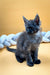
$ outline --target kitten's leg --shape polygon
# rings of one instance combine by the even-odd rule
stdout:
[[[18,62],[19,62],[21,63],[24,62],[25,58],[22,57],[20,54],[18,54],[18,52],[15,55]],[[20,53],[20,52],[19,52]]]
[[[33,51],[33,56],[32,54],[33,62],[36,64],[40,64],[41,62],[38,58],[38,49],[34,50],[36,51]]]
[[[27,53],[26,56],[27,65],[29,66],[33,66],[34,65],[32,59],[31,54],[29,53]]]
[[[16,57],[17,61],[21,63],[24,62],[25,58],[23,58],[19,56],[16,55]]]
[[[27,63],[28,66],[33,66],[33,63],[30,50],[31,50],[31,45],[29,41],[25,41],[23,48],[23,49],[25,56]]]

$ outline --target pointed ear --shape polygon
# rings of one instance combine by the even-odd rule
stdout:
[[[28,20],[23,16],[24,23],[28,23]]]
[[[40,19],[38,13],[35,17],[35,21],[38,26],[40,23]]]

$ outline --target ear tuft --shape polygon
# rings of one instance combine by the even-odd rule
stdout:
[[[25,18],[23,15],[23,20]]]
[[[28,21],[23,15],[23,19],[26,24]]]
[[[35,17],[35,21],[38,26],[40,22],[40,20],[38,13]]]

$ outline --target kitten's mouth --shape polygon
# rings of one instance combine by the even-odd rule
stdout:
[[[40,30],[35,30],[34,33],[36,33]]]
[[[37,33],[39,31],[34,31],[34,33]]]
[[[38,32],[40,30],[33,30],[35,31],[26,32],[31,35],[32,34],[34,34]]]
[[[26,32],[31,35],[32,34],[34,34],[34,32]]]

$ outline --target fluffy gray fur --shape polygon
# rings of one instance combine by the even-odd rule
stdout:
[[[21,63],[25,60],[27,61],[27,65],[29,66],[33,66],[35,64],[40,64],[41,61],[38,59],[38,48],[42,39],[42,37],[40,29],[40,20],[39,15],[36,15],[34,20],[27,20],[23,15],[24,24],[25,22],[25,27],[26,31],[23,32],[19,37],[17,41],[17,49],[12,49],[8,47],[7,46],[8,51],[14,52],[16,57],[17,61]]]

